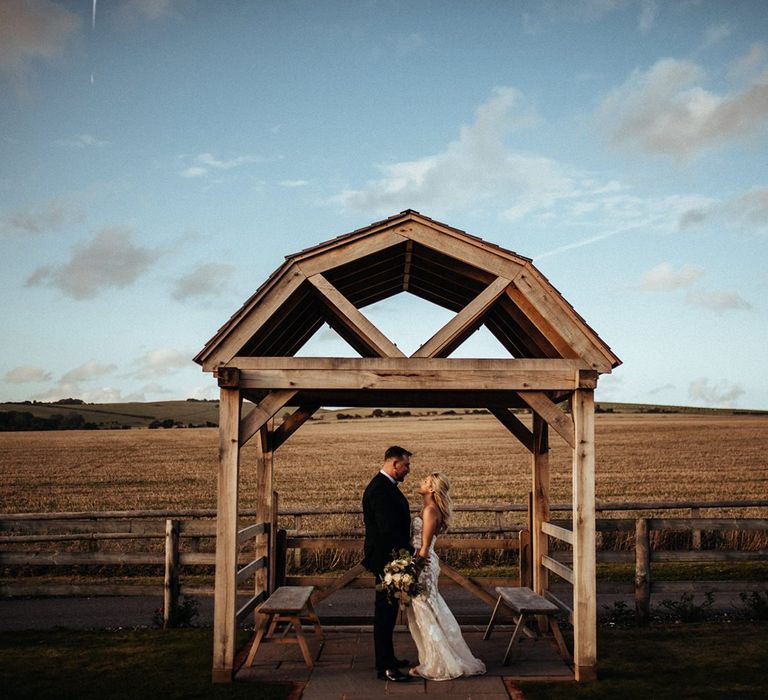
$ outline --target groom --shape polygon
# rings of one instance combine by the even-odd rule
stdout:
[[[386,450],[383,467],[372,479],[365,490],[362,501],[365,529],[363,565],[375,575],[377,585],[382,580],[384,567],[392,558],[392,552],[402,549],[413,551],[410,541],[410,514],[408,501],[396,486],[404,480],[410,469],[410,457],[412,453],[399,446],[392,446]],[[393,643],[393,634],[398,611],[398,604],[389,600],[385,591],[376,591],[373,633],[377,676],[381,680],[404,682],[412,680],[412,676],[402,673],[399,668],[411,665],[408,660],[395,658]]]

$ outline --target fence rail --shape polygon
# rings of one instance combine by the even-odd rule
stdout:
[[[189,509],[51,513],[0,513],[0,567],[48,567],[90,565],[151,565],[164,567],[164,606],[166,618],[171,615],[180,594],[212,595],[213,587],[181,585],[181,568],[189,566],[214,566],[215,553],[199,551],[201,541],[216,538],[215,510]],[[768,531],[768,518],[701,518],[702,510],[768,508],[768,498],[742,501],[616,502],[597,504],[597,512],[639,512],[690,511],[692,517],[597,518],[597,531],[605,533],[635,533],[634,551],[597,551],[597,562],[635,563],[635,598],[640,617],[649,608],[650,594],[682,586],[697,589],[693,582],[652,582],[650,574],[652,562],[714,562],[768,561],[768,551],[709,550],[700,548],[702,531]],[[529,536],[525,525],[502,522],[505,513],[528,513],[526,504],[457,504],[456,512],[496,514],[493,525],[461,527],[437,541],[440,550],[527,551]],[[293,518],[293,529],[269,537],[280,542],[284,551],[361,550],[362,529],[331,533],[301,529],[302,517],[334,514],[361,515],[360,508],[325,507],[321,508],[281,508],[280,519]],[[0,595],[148,595],[153,591],[146,586],[125,584],[18,584],[0,585]],[[653,550],[650,544],[650,531],[692,532],[691,550]],[[128,552],[98,551],[99,543],[128,540],[165,542],[154,551]],[[238,557],[238,583],[265,567],[267,559],[243,553]],[[567,580],[571,556],[569,551],[552,551],[545,561],[545,567]],[[19,550],[20,546],[64,543],[85,542],[91,551],[64,552]],[[243,545],[255,537],[270,534],[271,523],[256,523],[244,526],[238,533],[238,545]],[[567,542],[571,536],[569,519],[546,522],[543,529],[549,536]],[[282,577],[290,584],[327,586],[331,576],[286,576]],[[478,578],[485,586],[510,585],[510,579]],[[571,512],[570,504],[552,504],[550,512]],[[356,587],[373,586],[366,576],[351,584]],[[241,519],[255,516],[255,509],[241,510]],[[720,582],[717,587],[727,589],[739,584]],[[601,593],[611,588],[610,584],[600,584]],[[521,570],[530,564],[520,559]],[[739,582],[746,587],[758,582]]]

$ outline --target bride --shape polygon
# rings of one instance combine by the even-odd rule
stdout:
[[[417,558],[424,558],[427,563],[419,577],[421,592],[413,598],[407,610],[408,627],[418,650],[419,665],[410,669],[410,674],[432,680],[449,680],[457,677],[484,674],[486,669],[483,662],[473,656],[462,636],[459,625],[438,590],[439,561],[434,549],[434,541],[437,534],[446,531],[452,514],[448,480],[441,474],[436,472],[426,476],[419,489],[425,503],[421,515],[414,518],[413,544]]]

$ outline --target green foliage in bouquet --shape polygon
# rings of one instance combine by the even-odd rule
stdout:
[[[403,549],[392,553],[393,559],[384,568],[384,575],[382,581],[375,587],[380,591],[385,591],[390,602],[397,601],[401,609],[410,604],[412,598],[420,593],[417,568],[412,554],[408,550]]]

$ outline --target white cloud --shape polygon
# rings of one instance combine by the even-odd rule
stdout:
[[[744,221],[755,226],[765,228],[768,224],[768,187],[755,187],[748,192],[740,196],[729,203],[729,209],[732,214]]]
[[[161,348],[148,352],[133,363],[140,367],[131,375],[140,379],[151,379],[171,374],[183,368],[191,366],[192,362],[191,358],[172,348]]]
[[[60,384],[75,384],[108,374],[118,368],[113,364],[104,364],[94,361],[90,361],[65,373],[60,380]]]
[[[739,81],[751,81],[758,80],[762,77],[765,81],[765,74],[768,67],[768,46],[763,43],[754,43],[748,52],[734,61],[729,68],[729,76],[733,79]]]
[[[173,299],[184,300],[191,297],[214,297],[227,290],[232,273],[235,269],[234,265],[222,263],[208,263],[198,265],[195,269],[175,280],[172,292]]]
[[[212,170],[228,170],[250,164],[264,162],[264,157],[246,155],[227,159],[222,159],[217,157],[210,153],[206,152],[198,155],[191,159],[191,164],[189,155],[182,157],[181,160],[190,163],[177,172],[179,175],[186,178],[201,177],[206,175]]]
[[[676,386],[670,383],[658,386],[651,389],[647,392],[648,395],[653,396],[663,393],[674,390]]]
[[[77,14],[56,3],[45,0],[1,0],[0,5],[0,76],[12,84],[18,93],[26,92],[28,80],[36,63],[41,61],[50,62],[59,56],[80,29],[81,21]]]
[[[635,71],[624,84],[610,92],[602,101],[595,115],[596,124],[599,129],[609,134],[614,143],[650,152],[685,157],[732,139],[746,136],[768,123],[768,80],[756,81],[744,90],[733,94],[718,95],[703,88],[700,84],[707,78],[704,69],[690,61],[667,58],[659,61],[646,71]]]
[[[745,390],[738,384],[728,384],[726,380],[714,385],[710,385],[707,378],[702,377],[691,382],[689,386],[689,397],[697,401],[702,401],[708,405],[713,406],[718,406],[731,407],[735,406],[738,398],[744,394]]]
[[[57,288],[67,296],[79,300],[95,297],[99,292],[111,288],[124,288],[136,281],[154,263],[154,255],[151,250],[134,244],[130,230],[118,228],[108,228],[99,232],[87,243],[76,246],[71,258],[67,263],[39,268],[27,279],[27,286],[47,286]]]
[[[544,158],[513,153],[506,148],[504,140],[511,131],[532,124],[536,119],[534,111],[515,88],[503,87],[495,90],[491,98],[477,108],[474,123],[461,128],[458,139],[448,144],[444,151],[415,160],[398,162],[380,166],[383,178],[368,182],[363,189],[346,189],[332,199],[347,209],[381,213],[406,208],[451,208],[477,202],[501,194],[523,200],[519,206],[527,211],[539,205],[546,197],[572,188],[572,183],[562,167],[554,161]],[[510,210],[509,217],[515,216],[516,212]]]
[[[121,21],[130,23],[145,22],[155,22],[175,14],[178,4],[178,0],[122,0],[118,10],[118,17]]]
[[[638,20],[638,26],[641,33],[645,34],[654,26],[659,10],[656,0],[642,0],[641,5],[640,14]]]
[[[297,179],[299,180],[284,180],[279,182],[279,185],[286,188],[296,188],[305,186],[309,184],[307,180]]]
[[[97,138],[88,134],[83,134],[66,139],[57,140],[55,144],[75,148],[95,147],[99,148],[109,145],[109,142]]]
[[[47,201],[24,206],[12,212],[0,217],[0,233],[17,233],[42,234],[74,224],[81,223],[85,217],[78,203],[70,198],[56,197]]]
[[[704,47],[709,47],[720,43],[732,35],[734,28],[733,24],[727,21],[721,21],[723,22],[707,27],[704,37]]]
[[[705,273],[701,267],[689,265],[683,265],[677,272],[671,263],[663,262],[643,274],[640,283],[640,288],[646,291],[668,292],[690,286]]]
[[[700,307],[713,311],[719,314],[733,310],[752,310],[752,305],[741,297],[737,292],[728,290],[692,290],[687,293],[686,301],[689,305]]]
[[[17,384],[47,381],[51,380],[51,374],[42,368],[33,366],[19,366],[7,372],[4,376],[4,380],[9,383]]]

